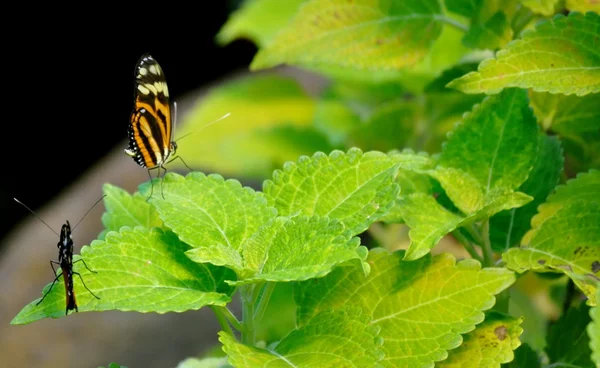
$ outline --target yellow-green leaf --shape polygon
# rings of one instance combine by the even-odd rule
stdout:
[[[524,318],[515,318],[494,312],[491,312],[486,315],[485,321],[478,325],[474,330],[463,336],[463,342],[461,346],[456,349],[450,351],[447,359],[436,365],[436,367],[443,368],[467,368],[471,367],[484,368],[500,368],[501,364],[511,362],[514,358],[514,350],[521,345],[519,337],[524,330],[519,326]]]
[[[266,48],[259,51],[251,65],[252,70],[267,68],[283,63],[310,67],[319,66],[339,66],[362,70],[397,70],[417,63],[425,57],[431,46],[442,30],[440,4],[435,0],[408,0],[395,2],[375,0],[358,0],[350,2],[345,0],[312,0],[303,5],[294,19]]]
[[[477,72],[472,72],[451,82],[448,86],[469,93],[498,93],[504,88],[510,87],[531,88],[536,91],[543,92],[583,95],[600,91],[600,15],[589,12],[584,15],[580,13],[572,13],[567,16],[558,15],[551,19],[545,20],[537,24],[534,30],[525,31],[520,39],[512,42],[504,49],[498,52],[495,59],[484,60],[480,65]]]

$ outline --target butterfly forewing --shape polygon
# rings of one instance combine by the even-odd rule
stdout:
[[[135,67],[135,106],[130,118],[130,122],[128,130],[129,140],[129,148],[125,150],[128,155],[132,156],[139,165],[150,169],[162,166],[173,152],[173,147],[171,143],[172,127],[172,114],[167,83],[163,72],[158,62],[149,55],[143,55]]]

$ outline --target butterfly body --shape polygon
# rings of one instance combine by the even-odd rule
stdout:
[[[134,108],[130,116],[130,122],[128,128],[129,146],[124,152],[133,158],[138,165],[148,169],[161,168],[176,151],[177,145],[171,140],[172,136],[173,116],[167,83],[162,69],[156,60],[147,54],[141,57],[135,68],[135,93]]]

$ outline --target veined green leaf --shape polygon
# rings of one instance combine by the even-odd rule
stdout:
[[[589,12],[584,15],[580,13],[572,13],[567,17],[559,14],[552,19],[540,22],[534,30],[524,32],[521,39],[512,42],[504,49],[498,52],[496,58],[483,61],[476,72],[472,72],[449,83],[449,87],[458,89],[466,93],[497,93],[507,87],[531,88],[535,91],[557,93],[583,95],[600,91],[600,14]]]
[[[519,348],[515,350],[514,354],[515,356],[513,361],[506,365],[507,368],[541,368],[540,359],[537,353],[527,344],[522,344]]]
[[[137,193],[131,195],[126,191],[116,186],[109,184],[104,184],[103,189],[105,195],[104,202],[106,210],[102,217],[102,222],[105,228],[99,237],[102,241],[108,231],[119,231],[120,227],[127,226],[131,227],[142,226],[147,228],[158,227],[162,227],[163,223],[155,209],[146,200],[141,194]]]
[[[588,305],[595,305],[596,286],[600,269],[600,171],[593,170],[587,173],[582,173],[575,179],[571,180],[565,185],[557,187],[556,192],[548,197],[545,203],[538,207],[538,214],[534,216],[531,223],[532,229],[523,237],[520,248],[513,248],[503,255],[504,260],[510,268],[520,273],[529,270],[544,272],[562,272],[569,276],[574,282],[588,297]]]
[[[302,156],[297,163],[288,162],[283,169],[275,171],[272,180],[264,181],[263,190],[269,204],[277,209],[280,216],[292,216],[297,214],[325,216],[338,219],[355,235],[367,229],[369,225],[379,219],[393,204],[399,190],[398,185],[393,182],[398,166],[388,156],[380,152],[372,151],[364,153],[358,149],[351,149],[346,153],[335,151],[328,156],[319,152],[311,157]]]
[[[456,91],[448,88],[447,84],[453,80],[465,74],[476,70],[478,63],[474,62],[468,62],[464,63],[459,63],[455,65],[450,68],[445,70],[435,79],[426,86],[424,90],[425,93],[456,93]]]
[[[570,11],[576,11],[584,13],[589,11],[592,12],[600,13],[600,4],[593,0],[566,0],[565,7]]]
[[[582,303],[579,307],[571,308],[555,323],[551,326],[547,339],[547,345],[545,350],[551,363],[557,363],[564,366],[585,367],[593,368],[594,366],[590,358],[592,353],[590,349],[590,340],[587,334],[586,329],[590,321],[589,307]]]
[[[286,26],[297,12],[301,5],[305,0],[248,0],[243,2],[240,8],[232,13],[217,35],[216,40],[221,45],[225,45],[239,38],[247,38],[251,40],[260,47],[266,46],[275,36],[278,32]]]
[[[491,308],[494,303],[494,295],[509,287],[516,280],[513,272],[500,268],[481,269],[477,261],[467,260],[457,263],[451,254],[443,254],[435,257],[427,256],[415,261],[402,261],[403,251],[390,254],[380,248],[370,251],[368,260],[372,271],[366,279],[361,267],[348,267],[338,268],[324,278],[299,283],[295,296],[298,307],[298,326],[305,326],[323,311],[343,308],[347,306],[362,308],[363,314],[373,317],[369,324],[379,327],[384,343],[381,349],[385,354],[381,363],[384,367],[419,366],[432,366],[434,362],[446,359],[448,350],[461,346],[462,339],[461,334],[471,331],[476,325],[484,320],[483,310]]]
[[[334,311],[324,311],[307,323],[292,332],[282,340],[272,349],[262,349],[241,344],[232,336],[223,331],[219,333],[221,342],[224,350],[228,355],[230,364],[239,368],[272,367],[295,367],[299,368],[320,367],[326,368],[349,367],[383,367],[376,362],[381,360],[383,355],[379,348],[382,342],[378,337],[380,328],[371,324],[371,316],[361,315],[359,308],[347,308]]]
[[[326,276],[337,265],[355,259],[362,262],[366,259],[368,253],[367,248],[360,246],[360,238],[353,238],[343,224],[336,220],[317,217],[298,216],[290,218],[279,217],[262,227],[242,245],[242,253],[244,261],[244,269],[239,271],[239,280],[231,283],[236,285],[268,281],[273,282],[280,282],[304,280]],[[364,273],[368,273],[369,265],[363,262]]]
[[[189,247],[177,239],[175,234],[155,228],[151,230],[140,227],[132,229],[125,227],[118,232],[109,232],[104,241],[95,240],[90,246],[84,246],[81,252],[87,266],[97,273],[91,273],[81,261],[74,264],[74,271],[80,273],[87,287],[101,299],[96,299],[88,292],[76,275],[73,277],[79,312],[112,310],[165,313],[199,309],[207,305],[225,306],[230,300],[229,294],[234,290],[224,282],[236,276],[231,271],[225,268],[194,263],[183,254]],[[65,290],[62,282],[57,282],[41,304],[36,306],[37,300],[29,304],[13,319],[12,324],[26,324],[47,317],[57,318],[65,315]],[[43,290],[44,294],[49,289],[48,284]]]
[[[536,214],[538,206],[543,202],[558,183],[564,166],[561,144],[556,137],[550,137],[540,132],[538,136],[538,150],[533,168],[528,178],[519,188],[520,192],[524,193],[534,198],[532,201],[519,208],[515,208],[495,214],[490,220],[490,235],[492,246],[496,251],[504,252],[509,248],[520,243],[521,239],[529,229],[531,218]]]
[[[459,169],[476,179],[483,189],[485,194],[496,188],[516,189],[526,180],[533,165],[538,141],[537,137],[538,129],[532,112],[529,108],[527,96],[525,91],[516,89],[509,89],[495,96],[490,96],[463,118],[463,122],[455,128],[444,145],[439,163],[443,167]],[[460,203],[454,203],[459,207]]]
[[[587,327],[587,331],[590,341],[589,346],[592,352],[591,359],[597,366],[600,365],[600,308],[596,306],[590,309],[590,313],[591,321]],[[596,300],[600,300],[600,287],[596,292]]]
[[[158,185],[162,185],[163,200],[160,193],[156,193],[151,200],[166,225],[176,233],[180,239],[195,248],[202,248],[196,252],[187,252],[196,262],[205,262],[237,268],[241,261],[238,251],[242,244],[261,226],[276,216],[276,210],[268,206],[263,194],[243,186],[236,180],[224,180],[221,176],[214,174],[208,176],[198,172],[192,172],[185,177],[172,173],[167,174]],[[141,187],[142,193],[148,196],[149,185]]]
[[[518,207],[530,201],[531,198],[522,193],[503,190],[499,189],[489,193],[485,197],[483,203],[478,204],[477,210],[470,214],[465,216],[452,213],[437,202],[433,196],[422,193],[416,193],[404,198],[399,199],[396,210],[411,229],[409,235],[411,242],[408,250],[405,254],[405,259],[410,260],[418,259],[428,253],[439,241],[445,235],[458,228],[489,217],[503,210]]]
[[[520,0],[520,2],[531,10],[532,12],[546,16],[552,16],[555,12],[555,8],[560,0]]]
[[[373,70],[394,71],[417,63],[424,58],[431,46],[442,30],[442,25],[439,19],[442,10],[436,0],[389,2],[375,0],[359,0],[351,2],[340,0],[311,0],[301,7],[296,17],[277,36],[267,47],[259,51],[250,67],[254,70],[271,67],[283,63],[304,66],[339,66],[362,70]]]
[[[223,175],[231,175],[253,177],[263,179],[286,161],[295,159],[301,154],[311,154],[317,150],[326,150],[331,147],[322,136],[311,130],[315,105],[315,101],[305,93],[297,82],[291,78],[273,75],[250,76],[224,84],[212,90],[184,119],[183,129],[176,131],[176,138],[192,133],[179,143],[177,153],[192,167],[200,167],[205,171],[217,171]],[[170,167],[185,168],[180,160],[173,160]],[[210,124],[228,113],[231,115],[216,123]],[[293,133],[291,138],[283,133]],[[276,128],[287,129],[282,132]],[[280,148],[273,151],[272,146]]]
[[[524,329],[520,327],[523,318],[515,318],[494,312],[486,313],[486,319],[480,324],[474,330],[463,336],[463,344],[456,349],[449,351],[449,358],[435,365],[436,367],[445,368],[465,368],[469,367],[488,368],[500,368],[502,363],[508,363],[514,359],[514,350],[521,345],[519,338]]]

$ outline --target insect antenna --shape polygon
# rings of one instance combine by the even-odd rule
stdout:
[[[188,133],[179,138],[174,142],[177,142],[190,135],[200,132],[201,130],[206,128],[226,118],[231,115],[230,111],[219,118],[205,125],[194,131]]]
[[[17,199],[15,198],[13,198],[15,201],[24,207],[28,210],[35,216],[49,229],[55,234],[60,237],[60,235],[51,227],[39,216],[31,209],[26,205]]]
[[[105,199],[106,194],[105,194],[96,201],[91,207],[83,216],[76,224],[73,228],[72,231],[74,231],[81,222],[92,210],[104,197]]]

